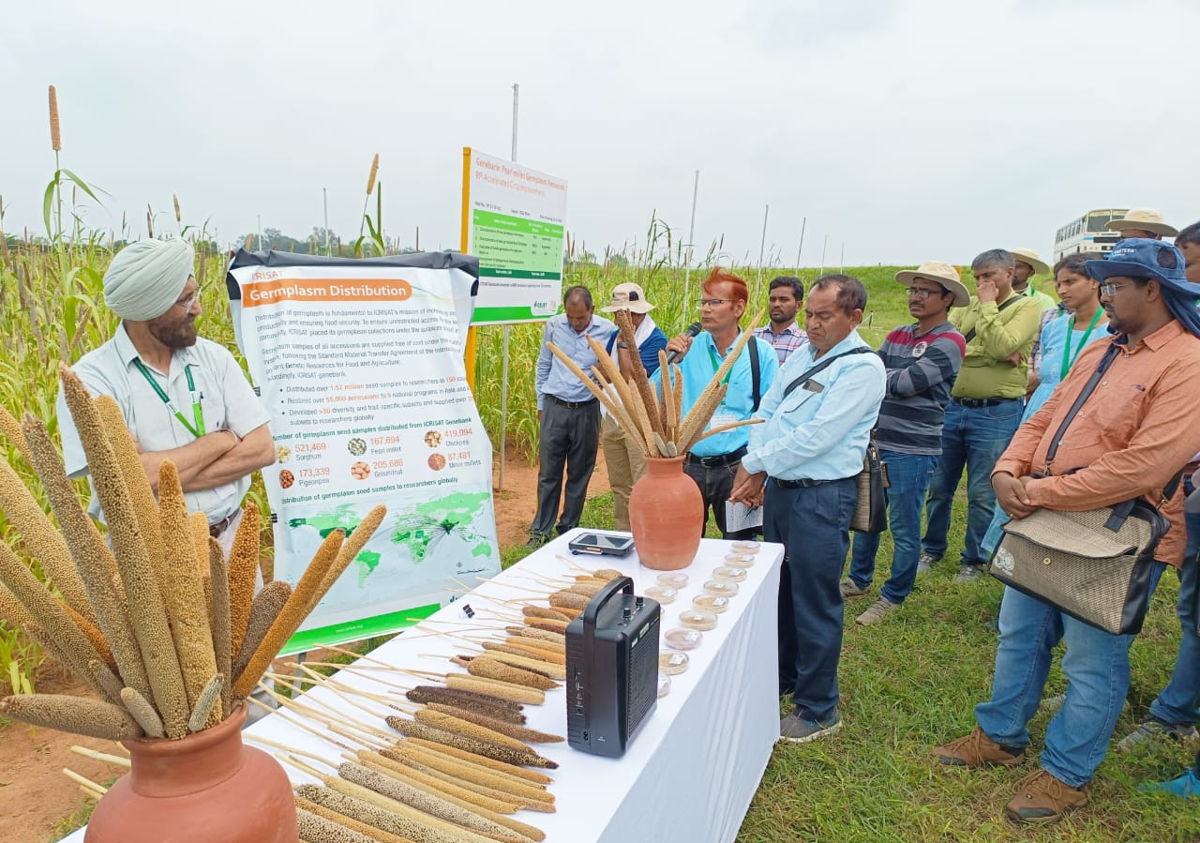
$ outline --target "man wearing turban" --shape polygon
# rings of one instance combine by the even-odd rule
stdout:
[[[122,320],[111,340],[82,357],[72,368],[93,393],[109,395],[117,402],[138,445],[143,469],[156,489],[161,461],[171,459],[178,468],[189,510],[205,512],[212,533],[229,549],[252,473],[276,459],[266,411],[231,353],[224,346],[197,336],[196,320],[201,311],[200,290],[193,274],[194,251],[184,240],[147,240],[135,242],[117,253],[103,279],[104,301]],[[77,433],[60,391],[58,409],[66,469],[72,477],[87,473],[87,462]],[[93,494],[91,513],[99,517],[99,506]]]

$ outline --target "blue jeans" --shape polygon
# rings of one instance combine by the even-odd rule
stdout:
[[[1179,571],[1181,584],[1177,610],[1182,629],[1181,641],[1171,680],[1150,706],[1150,715],[1162,721],[1173,724],[1200,723],[1200,637],[1197,633],[1197,621],[1200,579],[1200,562],[1197,558],[1197,552],[1200,547],[1200,514],[1188,514],[1186,518],[1188,539],[1183,567]]]
[[[883,597],[892,603],[901,604],[911,591],[915,580],[920,548],[921,510],[932,475],[938,462],[938,456],[905,454],[880,449],[881,460],[886,464],[890,485],[887,492],[889,529],[892,535],[894,547],[890,576],[880,592]],[[872,582],[876,556],[880,541],[880,534],[855,533],[849,577],[861,588],[865,588]]]
[[[982,730],[993,740],[1006,746],[1025,747],[1031,740],[1026,725],[1038,710],[1055,645],[1061,640],[1067,645],[1060,665],[1068,681],[1064,703],[1048,724],[1040,763],[1042,768],[1076,789],[1090,780],[1104,757],[1127,694],[1130,674],[1128,652],[1134,636],[1110,634],[1070,617],[1046,603],[1011,588],[1005,588],[999,616],[1000,639],[996,656],[991,699],[975,707],[975,717]],[[1151,592],[1166,565],[1154,563],[1151,574]]]
[[[968,479],[968,514],[966,534],[961,564],[981,565],[989,561],[980,546],[995,511],[995,497],[990,481],[990,475],[997,460],[1006,448],[1020,423],[1023,407],[1023,401],[1014,399],[990,407],[968,408],[953,400],[947,405],[942,436],[942,454],[932,479],[927,506],[927,524],[921,547],[924,552],[939,559],[945,555],[953,499],[965,466]]]
[[[850,477],[810,487],[782,488],[768,479],[764,507],[764,531],[766,540],[785,544],[785,557],[780,576],[778,625],[779,639],[779,686],[781,695],[791,693],[799,717],[823,723],[836,721],[839,696],[837,677],[845,610],[839,584],[849,543],[848,529],[857,500],[856,478]]]

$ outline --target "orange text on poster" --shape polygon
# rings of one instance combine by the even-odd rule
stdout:
[[[284,301],[308,301],[324,303],[335,302],[404,301],[412,296],[412,287],[408,282],[400,279],[294,279],[281,278],[265,281],[254,281],[242,287],[242,305],[247,308],[278,303]]]

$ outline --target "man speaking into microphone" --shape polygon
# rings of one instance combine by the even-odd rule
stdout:
[[[747,307],[748,287],[744,280],[720,268],[714,268],[702,284],[700,331],[694,338],[688,333],[679,334],[667,343],[666,352],[677,357],[683,381],[682,413],[690,411],[736,341],[740,333],[739,322]],[[685,470],[696,482],[703,496],[706,522],[711,507],[718,528],[726,539],[753,538],[754,529],[731,533],[726,530],[726,505],[740,461],[747,451],[748,428],[744,426],[703,439],[695,444],[686,457]],[[771,344],[756,338],[749,342],[726,376],[727,393],[705,429],[712,429],[737,421],[749,419],[773,381],[780,365]]]

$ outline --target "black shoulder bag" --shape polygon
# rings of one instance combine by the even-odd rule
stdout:
[[[1170,525],[1159,509],[1139,497],[1110,506],[1077,513],[1040,508],[1025,518],[1014,519],[1004,526],[1004,534],[993,554],[988,573],[1009,586],[1049,604],[1079,620],[1112,634],[1136,634],[1142,627],[1149,601],[1150,574],[1156,547]],[[1047,476],[1065,432],[1121,350],[1116,343],[1110,346],[1052,438],[1046,456]],[[1181,475],[1177,473],[1163,491],[1159,508],[1174,495]]]

